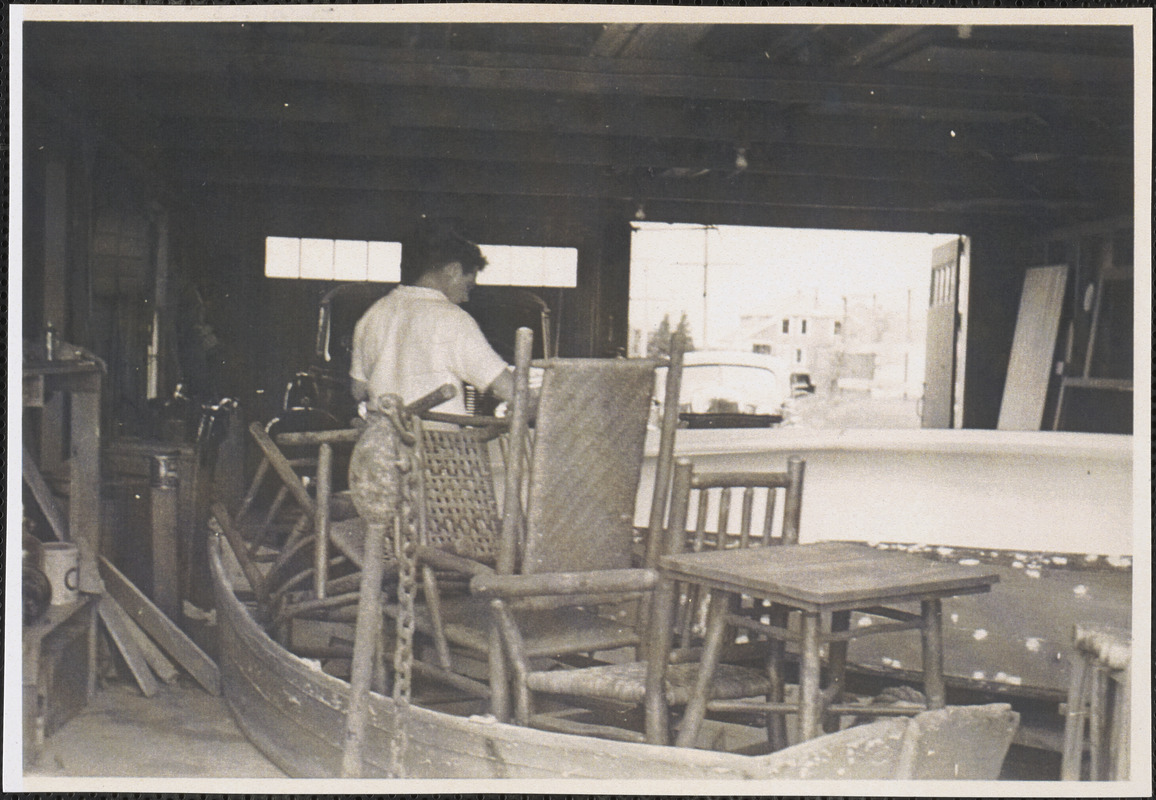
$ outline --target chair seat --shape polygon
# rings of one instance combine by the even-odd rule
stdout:
[[[633,627],[579,608],[568,607],[555,609],[513,610],[514,618],[522,633],[527,657],[535,657],[604,651],[638,644],[638,633]],[[493,620],[488,599],[475,597],[443,599],[441,614],[446,637],[451,643],[480,651],[487,651],[490,646],[490,630]],[[427,606],[421,604],[415,610],[415,625],[418,630],[428,635],[433,633],[433,622]]]
[[[562,669],[546,672],[534,672],[527,676],[526,684],[531,690],[612,699],[624,702],[641,703],[645,697],[646,661],[636,661],[627,663],[590,667],[572,670]],[[711,684],[710,699],[734,699],[765,695],[771,690],[767,676],[753,669],[731,664],[719,664]],[[698,664],[670,664],[666,671],[665,693],[670,705],[684,705],[688,700],[698,673]]]

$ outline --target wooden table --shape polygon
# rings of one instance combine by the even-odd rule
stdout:
[[[40,471],[54,475],[61,467],[61,454],[65,449],[63,405],[48,402],[53,393],[70,395],[70,416],[67,422],[68,483],[67,538],[76,543],[79,551],[79,588],[81,592],[99,593],[103,590],[96,562],[101,548],[100,513],[100,442],[102,366],[93,360],[62,360],[23,364],[23,404],[25,408],[45,408],[48,412],[42,421]],[[58,530],[57,538],[65,538]]]
[[[717,666],[728,626],[740,627],[769,637],[777,646],[771,648],[771,676],[782,676],[782,641],[801,643],[800,694],[798,705],[783,703],[781,696],[763,704],[711,701],[710,709],[754,708],[776,713],[798,712],[800,739],[816,737],[824,713],[871,713],[871,708],[839,706],[845,672],[847,645],[851,638],[900,630],[921,631],[924,687],[928,709],[945,706],[941,598],[987,592],[1000,578],[989,568],[931,561],[911,554],[878,550],[856,543],[824,542],[815,544],[727,550],[664,556],[659,565],[668,578],[705,586],[711,591],[700,671],[677,739],[678,746],[692,746],[708,706],[707,689]],[[799,634],[785,626],[785,615],[741,613],[740,600],[744,594],[802,614]],[[890,621],[849,629],[851,611],[883,617]],[[829,686],[824,692],[820,685],[820,647],[829,642],[828,664]],[[884,605],[919,601],[922,613],[916,614]],[[821,622],[831,619],[826,631]]]

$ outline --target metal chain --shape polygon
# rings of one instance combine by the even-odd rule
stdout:
[[[396,709],[396,728],[390,751],[390,774],[394,777],[403,777],[405,757],[408,749],[408,715],[412,686],[413,641],[415,628],[416,550],[419,542],[424,540],[425,512],[420,420],[391,409],[389,416],[399,435],[398,466],[401,479],[399,511],[394,518],[394,536],[395,556],[399,567],[398,596],[399,609],[396,620],[396,641],[393,660],[394,676],[392,695]]]

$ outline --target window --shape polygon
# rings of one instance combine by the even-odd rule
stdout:
[[[796,357],[795,359],[797,363],[802,363],[803,353],[802,349],[796,349],[796,354],[795,352]]]
[[[772,346],[767,344],[754,344],[752,349],[754,353],[772,355]]]
[[[833,331],[834,335],[841,335],[841,321],[836,320],[833,324]]]
[[[573,288],[577,286],[577,264],[578,252],[576,248],[490,245],[479,245],[488,265],[478,274],[478,284],[483,285],[498,285]]]
[[[353,282],[399,282],[402,245],[398,242],[389,242],[280,237],[266,237],[265,276],[275,278]],[[537,286],[572,288],[577,286],[577,248],[480,245],[488,266],[479,274],[478,283],[485,285]]]
[[[401,244],[397,242],[386,242],[277,237],[266,237],[265,276],[275,278],[304,279],[309,280],[399,282],[400,276]]]
[[[783,319],[782,324],[782,333],[787,334],[789,333],[789,319]]]
[[[801,323],[801,333],[806,335],[807,331],[807,320],[802,318]]]

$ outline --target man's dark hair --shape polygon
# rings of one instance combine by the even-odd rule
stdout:
[[[481,271],[487,263],[478,245],[466,239],[450,229],[433,227],[419,232],[404,241],[400,268],[402,284],[413,285],[424,275],[453,262],[460,263],[464,273]]]

